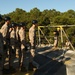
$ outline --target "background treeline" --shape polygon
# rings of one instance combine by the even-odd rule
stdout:
[[[75,25],[75,11],[73,10],[69,10],[65,12],[56,11],[55,9],[49,9],[51,10],[45,9],[44,11],[40,11],[38,8],[34,8],[32,9],[28,12],[25,11],[25,10],[18,8],[16,8],[16,10],[10,13],[2,15],[3,17],[6,16],[10,16],[11,18],[11,23],[13,21],[17,23],[22,22],[26,22],[26,26],[28,30],[32,24],[31,24],[33,19],[39,20],[38,21],[38,25],[44,26],[59,25]],[[73,45],[75,46],[75,27],[66,27],[65,30],[66,31],[69,38]],[[56,29],[54,28],[44,28],[44,31],[47,36],[51,35],[53,33],[49,31]],[[1,26],[3,23],[2,21],[2,23]],[[28,33],[27,34],[28,36]]]

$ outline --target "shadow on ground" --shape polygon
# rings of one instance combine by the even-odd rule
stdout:
[[[61,62],[59,62],[55,60],[53,60],[42,55],[38,54],[34,59],[39,65],[38,69],[34,72],[34,75],[66,75],[66,69],[65,65]],[[59,69],[60,71],[61,69],[61,73],[57,73],[60,72]]]
[[[28,71],[29,75],[66,75],[66,67],[62,61],[60,62],[56,61],[58,60],[53,60],[53,58],[56,58],[62,55],[63,54],[63,50],[58,50],[58,49],[54,51],[52,51],[46,52],[42,54],[38,54],[38,52],[45,51],[49,49],[51,49],[51,47],[45,47],[37,49],[37,53],[35,57],[34,56],[34,61],[38,64],[36,65],[35,63],[36,66],[37,68],[34,73],[34,71]],[[24,71],[22,72],[18,70],[12,69],[6,69],[4,70],[3,71],[3,75],[26,75],[27,72]],[[17,68],[18,66],[17,67],[18,63],[19,62],[15,63],[14,62],[14,67]],[[70,58],[66,58],[66,60],[70,60]],[[60,57],[60,59],[64,59],[62,58]],[[37,66],[38,65],[38,68]]]

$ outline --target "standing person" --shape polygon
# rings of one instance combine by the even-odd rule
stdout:
[[[36,41],[36,30],[35,29],[38,25],[38,21],[37,20],[33,20],[32,23],[32,25],[29,30],[29,38],[31,46],[31,51],[30,49],[31,54],[31,58],[32,56],[29,66],[29,68],[33,69],[34,65],[32,63],[34,55],[35,57],[35,53]]]
[[[0,33],[0,75],[2,75],[3,65],[3,38],[1,32]],[[0,23],[1,25],[2,18],[1,14],[0,17]]]
[[[9,57],[9,68],[12,69],[13,69],[13,63],[16,56],[16,23],[13,22],[10,27],[9,31],[10,35],[10,44]]]
[[[3,65],[5,62],[5,60],[7,56],[7,52],[8,50],[7,46],[9,43],[9,27],[10,21],[10,17],[6,17],[4,18],[5,22],[3,26],[2,26],[0,31],[3,37],[3,46],[4,58],[4,62]]]
[[[19,34],[20,25],[18,23],[16,26],[16,57],[19,57],[19,51],[21,51],[20,39]]]
[[[25,51],[26,38],[25,27],[26,24],[23,22],[22,21],[19,25],[20,29],[19,28],[19,33],[20,43],[21,49],[19,51],[19,63],[20,67],[23,67],[24,65]]]
[[[16,48],[19,49],[19,39],[20,41],[19,34],[19,24],[17,24],[16,27],[16,41],[17,45],[16,43]]]
[[[66,49],[70,49],[70,44],[69,40],[66,40],[65,44],[66,48]]]
[[[53,32],[54,36],[54,47],[52,48],[57,48],[58,44],[58,40],[59,32],[57,30]]]
[[[2,20],[3,19],[1,15],[0,16],[0,25]]]

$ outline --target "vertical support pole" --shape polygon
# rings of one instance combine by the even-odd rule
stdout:
[[[72,44],[68,38],[64,30],[63,29],[63,34],[64,32],[65,36],[69,42],[72,49],[75,50]]]
[[[61,49],[63,46],[63,38],[62,29],[64,28],[60,27],[61,35]]]
[[[38,45],[41,46],[41,42],[40,33],[40,28],[38,26],[38,38],[39,42],[38,40]]]

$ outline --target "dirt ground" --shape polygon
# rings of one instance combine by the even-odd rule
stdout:
[[[9,74],[2,74],[5,75],[33,75],[35,73],[32,71],[30,71],[26,73],[24,72],[17,71],[17,72]]]

